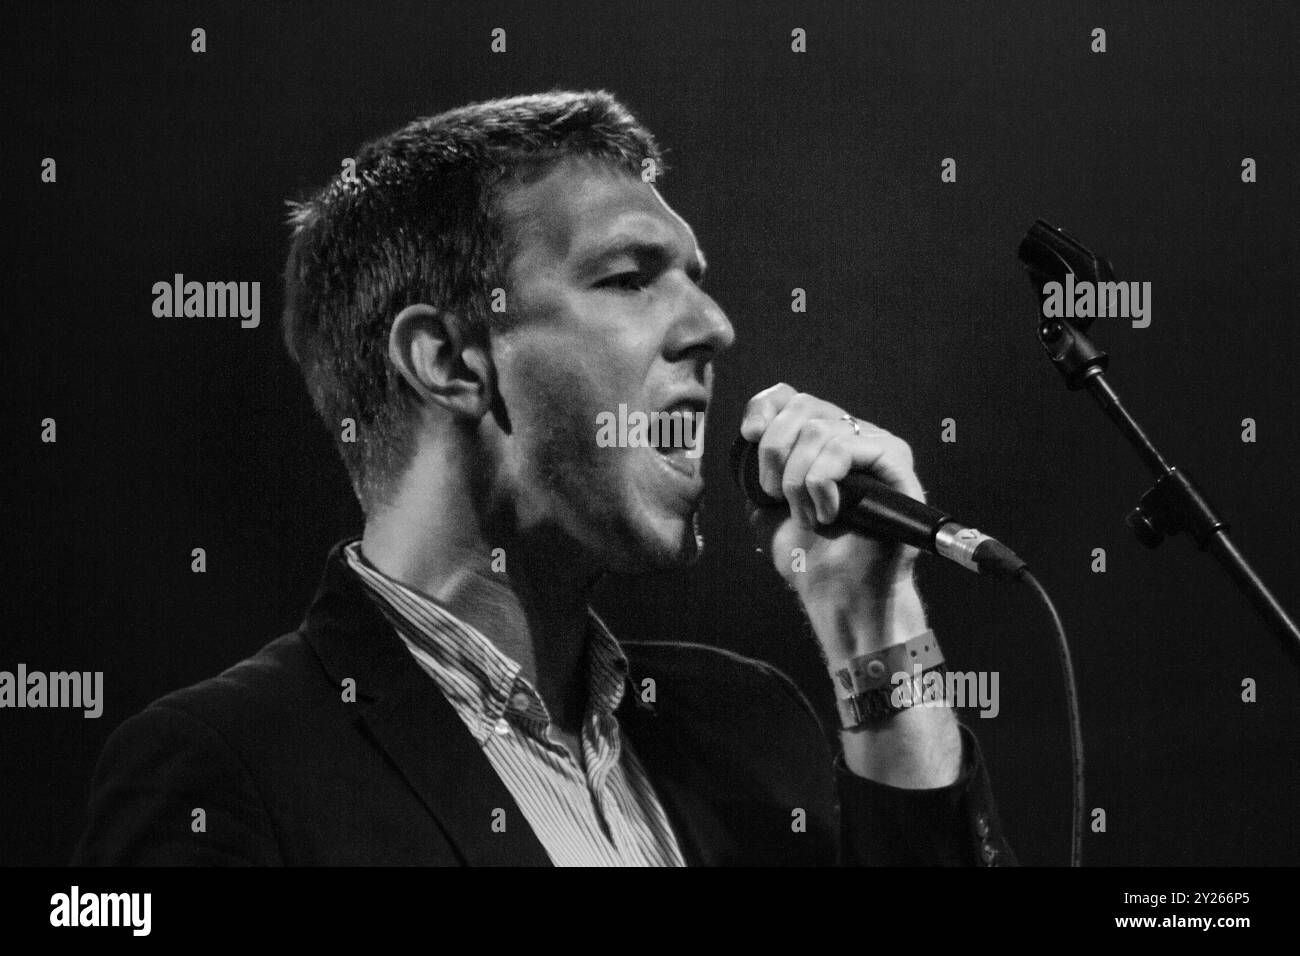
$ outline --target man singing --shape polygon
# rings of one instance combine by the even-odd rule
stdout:
[[[944,667],[912,579],[915,551],[837,529],[838,480],[858,469],[918,499],[923,495],[905,442],[827,402],[779,383],[749,401],[740,431],[759,448],[761,485],[790,508],[754,512],[760,542],[798,597],[822,648],[845,727],[833,756],[813,710],[787,677],[768,665],[703,645],[618,643],[587,605],[591,589],[606,572],[642,574],[685,567],[699,556],[700,449],[669,441],[621,448],[597,441],[598,421],[617,411],[704,414],[711,398],[714,360],[733,343],[734,328],[702,286],[705,262],[691,229],[654,188],[663,171],[654,137],[608,93],[553,93],[480,103],[417,121],[361,149],[354,169],[293,210],[284,337],[342,457],[365,516],[364,534],[335,546],[303,625],[217,677],[164,697],[116,729],[92,783],[91,818],[75,859],[86,864],[532,864],[579,865],[888,864],[1003,865],[1015,860],[1001,833],[976,741],[948,707],[899,702],[890,674]],[[807,555],[801,571],[780,557],[798,547]]]

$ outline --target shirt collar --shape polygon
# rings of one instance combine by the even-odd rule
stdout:
[[[363,557],[359,539],[344,546],[348,564],[380,600],[381,608],[407,643],[433,660],[435,678],[480,745],[485,744],[508,711],[540,737],[551,718],[537,690],[520,674],[520,666],[476,628],[453,615],[437,601],[380,572]],[[629,665],[625,653],[601,619],[588,606],[586,669],[589,712],[603,718],[611,717],[623,698]]]
[[[621,702],[625,692],[628,673],[628,660],[621,647],[595,611],[588,607],[589,622],[587,650],[588,670],[588,708],[602,715],[612,715]]]

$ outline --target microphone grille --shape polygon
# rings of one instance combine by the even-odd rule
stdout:
[[[784,499],[772,497],[765,492],[759,481],[758,446],[748,441],[742,435],[737,435],[730,450],[730,460],[732,475],[737,485],[751,503],[758,506],[767,507],[784,504]]]

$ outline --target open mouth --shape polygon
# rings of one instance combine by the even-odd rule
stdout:
[[[707,406],[703,402],[684,400],[672,404],[661,411],[650,415],[649,443],[671,468],[693,478],[698,472],[699,460],[703,450],[705,410]]]

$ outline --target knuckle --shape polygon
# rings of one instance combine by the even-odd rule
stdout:
[[[805,436],[809,438],[823,440],[831,436],[831,423],[823,419],[810,419],[805,422],[801,428],[801,435]]]
[[[769,422],[788,402],[794,391],[790,386],[784,383],[780,383],[763,390],[752,397],[746,405],[744,417],[748,418],[758,414]]]
[[[850,433],[844,434],[836,433],[826,444],[823,450],[823,456],[830,456],[837,460],[851,460],[851,447],[854,439],[858,437]]]
[[[804,485],[806,489],[815,494],[823,493],[833,481],[826,473],[811,469],[805,478]]]
[[[761,403],[767,407],[778,407],[786,402],[794,390],[788,385],[783,382],[762,390],[754,397],[753,401]]]

